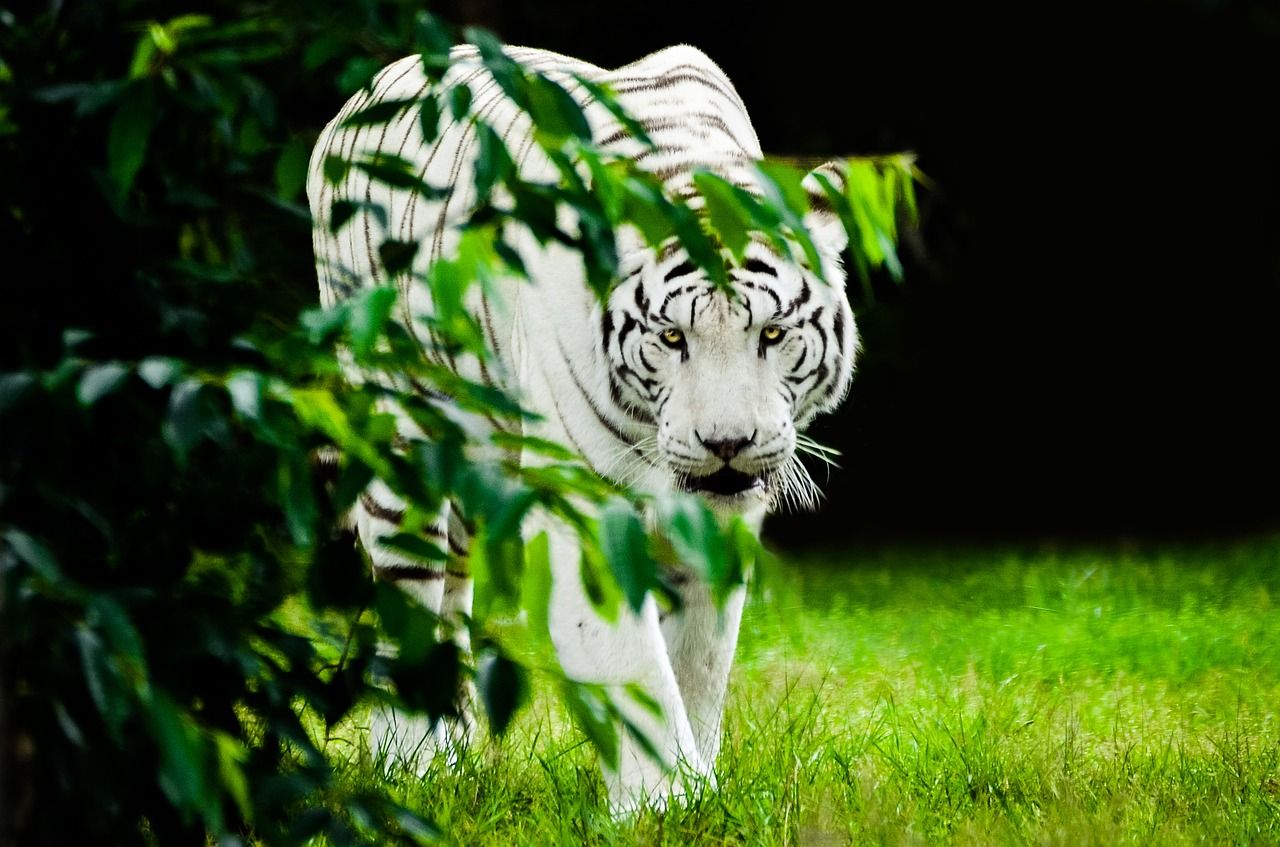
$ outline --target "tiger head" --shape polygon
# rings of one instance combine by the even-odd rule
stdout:
[[[765,505],[814,506],[818,491],[796,456],[797,436],[816,415],[834,409],[849,388],[859,344],[839,258],[848,237],[836,216],[818,202],[806,221],[822,259],[825,282],[799,259],[784,259],[766,243],[751,242],[741,266],[729,268],[731,291],[717,288],[678,245],[634,253],[602,316],[604,351],[610,364],[610,390],[616,402],[653,427],[646,448],[651,460],[667,468],[676,487],[703,495],[717,511],[743,511]]]

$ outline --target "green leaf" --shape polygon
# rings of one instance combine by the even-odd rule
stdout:
[[[413,630],[399,640],[400,654],[393,664],[391,676],[399,696],[411,710],[423,712],[433,719],[457,714],[456,692],[459,688],[463,669],[458,646],[452,641],[437,642],[434,635],[434,618],[420,609],[411,619],[431,624],[427,630]]]
[[[77,398],[81,406],[91,406],[120,387],[128,376],[130,372],[129,368],[118,362],[108,362],[91,366],[85,369],[77,386]]]
[[[575,74],[574,79],[598,102],[603,105],[618,122],[628,131],[631,136],[648,148],[656,146],[641,124],[623,108],[610,88]]]
[[[805,172],[793,166],[778,161],[762,161],[757,164],[757,169],[765,178],[766,194],[773,194],[773,199],[796,216],[803,216],[809,209],[808,195],[802,183],[805,176]]]
[[[160,754],[159,784],[166,796],[180,809],[198,808],[205,801],[204,764],[198,731],[189,715],[180,710],[167,694],[158,692],[148,713],[150,729]]]
[[[86,609],[86,623],[103,632],[117,656],[125,661],[131,672],[139,675],[134,681],[136,690],[140,693],[147,694],[146,672],[142,638],[124,606],[107,594],[95,594],[89,599]]]
[[[182,363],[172,358],[153,356],[142,360],[138,366],[138,374],[152,389],[160,389],[172,383],[182,372]]]
[[[422,58],[424,72],[429,79],[438,81],[448,67],[453,40],[448,28],[439,18],[426,11],[419,11],[415,17],[414,32],[414,43]]]
[[[750,218],[738,193],[743,191],[717,175],[704,171],[694,173],[694,183],[705,199],[711,225],[719,236],[721,241],[732,255],[736,264],[742,265],[746,247],[749,242],[748,229]]]
[[[530,108],[529,113],[537,129],[555,139],[574,137],[582,141],[590,142],[592,138],[591,128],[580,106],[561,86],[543,75],[534,73],[527,77],[527,91]]]
[[[353,57],[348,60],[338,78],[338,86],[345,94],[353,94],[359,89],[367,87],[377,73],[385,65],[385,59],[375,56],[362,55]]]
[[[421,99],[419,109],[419,122],[424,144],[433,144],[439,136],[439,125],[442,112],[440,101],[434,93],[429,93]]]
[[[502,653],[490,650],[482,654],[477,665],[476,679],[477,689],[485,708],[492,733],[497,736],[503,735],[519,707],[528,699],[528,680],[524,668]]]
[[[379,247],[378,252],[380,260],[387,272],[393,276],[408,270],[411,266],[419,246],[417,242],[405,242],[387,238]]]
[[[242,817],[248,822],[252,822],[254,808],[249,795],[249,782],[244,770],[244,765],[248,759],[248,753],[243,743],[238,738],[215,729],[212,733],[218,762],[218,772],[223,788],[232,799]]]
[[[415,98],[382,100],[356,111],[344,120],[341,125],[343,128],[387,124],[420,102]]]
[[[379,537],[378,542],[380,546],[390,548],[415,560],[433,563],[448,561],[448,553],[440,547],[420,536],[407,533],[398,533],[392,535]]]
[[[455,121],[464,121],[469,112],[472,101],[472,93],[468,85],[460,84],[451,88],[449,92],[450,104],[450,111]]]
[[[184,463],[187,456],[194,445],[209,432],[216,421],[204,395],[204,384],[195,379],[185,379],[171,390],[168,413],[163,429],[164,437],[180,463]]]
[[[283,149],[276,163],[274,174],[278,196],[283,199],[290,200],[298,196],[305,185],[311,146],[301,139],[292,139]]]
[[[119,197],[126,196],[145,160],[149,138],[159,118],[159,109],[152,85],[146,81],[131,85],[121,97],[109,131],[107,149],[108,173]]]
[[[674,205],[676,213],[675,229],[682,246],[696,265],[704,271],[715,285],[722,287],[728,285],[728,277],[724,262],[715,246],[703,229],[696,215],[683,204]]]
[[[103,644],[97,633],[86,625],[82,624],[77,627],[75,635],[80,654],[82,671],[90,696],[104,721],[112,739],[118,744],[122,741],[121,730],[129,710],[129,705],[125,698],[115,670],[112,666]]]
[[[255,421],[260,419],[262,412],[262,403],[265,391],[265,379],[260,373],[241,371],[232,375],[226,382],[226,389],[232,401],[233,408],[243,420]]]
[[[31,566],[33,570],[49,583],[57,584],[63,580],[62,572],[53,553],[42,543],[21,530],[9,529],[4,534],[4,540],[17,557]]]
[[[639,612],[650,588],[656,581],[656,566],[649,552],[646,534],[638,516],[630,505],[623,500],[615,499],[608,504],[601,513],[600,524],[601,547],[611,572],[622,590],[623,595],[633,610]]]
[[[32,374],[25,372],[8,372],[0,375],[0,413],[4,412],[21,401],[28,391],[37,384],[37,380]]]
[[[325,157],[322,168],[326,179],[330,184],[338,184],[343,180],[348,172],[351,163],[345,158],[341,156],[330,154]]]
[[[353,352],[360,358],[369,356],[373,351],[375,343],[381,335],[397,301],[398,293],[394,286],[380,286],[362,292],[350,301],[350,309],[348,313],[348,326]],[[390,244],[399,242],[385,242],[383,248]],[[408,259],[412,260],[413,251],[410,251]],[[388,264],[389,272],[396,273]],[[410,246],[416,251],[416,244]]]
[[[552,582],[549,538],[543,531],[523,545],[525,557],[521,589],[521,605],[526,614],[530,632],[535,644],[541,647],[550,646],[549,609],[551,600]]]
[[[610,769],[616,769],[618,765],[619,749],[618,727],[606,694],[598,687],[566,679],[561,689],[563,698],[567,704],[575,721],[596,749],[603,764]]]
[[[315,540],[315,531],[319,513],[312,485],[310,466],[304,455],[298,454],[279,462],[277,478],[277,499],[284,513],[286,525],[295,544],[304,549],[310,548]]]
[[[307,45],[302,57],[303,68],[308,71],[314,71],[323,65],[340,56],[347,50],[350,43],[350,34],[343,32],[334,32],[320,36]]]
[[[444,196],[445,192],[431,186],[418,176],[415,164],[400,157],[390,154],[378,153],[353,161],[350,165],[364,172],[373,180],[399,189],[412,191],[430,199],[438,199]]]
[[[387,211],[384,206],[378,203],[360,200],[340,199],[334,201],[330,208],[330,214],[329,229],[332,234],[336,234],[360,211],[373,216],[379,223],[383,231],[387,230],[388,220]]]
[[[483,201],[488,198],[491,190],[497,184],[507,182],[515,172],[515,166],[510,154],[500,136],[486,123],[480,122],[474,127],[479,144],[477,157],[474,164],[474,181],[477,199]]]
[[[505,54],[500,41],[485,29],[474,27],[469,27],[464,30],[464,39],[479,49],[483,64],[505,94],[521,109],[528,112],[530,107],[525,79],[527,74],[518,64]]]

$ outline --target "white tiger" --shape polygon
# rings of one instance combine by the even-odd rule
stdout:
[[[444,356],[421,336],[422,351],[468,378],[501,385],[542,417],[527,433],[569,445],[599,474],[654,494],[679,490],[700,492],[720,515],[742,514],[755,529],[783,490],[796,482],[796,433],[818,414],[833,409],[849,386],[858,339],[838,260],[847,236],[835,216],[817,206],[807,222],[822,255],[826,285],[808,268],[753,240],[742,268],[731,270],[736,299],[716,290],[676,242],[654,252],[632,230],[619,233],[621,276],[603,308],[584,282],[581,258],[561,246],[538,247],[529,236],[515,236],[532,283],[509,282],[491,300],[476,289],[469,304],[497,357],[487,365],[470,356]],[[662,708],[660,717],[625,696],[617,699],[626,716],[654,741],[663,762],[655,762],[624,732],[619,767],[604,773],[615,812],[649,801],[661,804],[683,784],[677,772],[714,779],[725,693],[745,598],[741,588],[717,611],[708,587],[685,570],[669,574],[683,600],[678,612],[664,616],[650,597],[638,615],[626,608],[615,626],[597,616],[582,587],[575,535],[537,516],[527,521],[526,535],[548,530],[552,557],[551,631],[562,667],[571,678],[613,686],[640,683]],[[418,272],[455,248],[474,193],[469,176],[476,153],[476,135],[468,123],[446,121],[435,144],[425,144],[416,115],[408,112],[384,126],[343,128],[345,118],[374,102],[420,96],[428,89],[418,56],[393,63],[378,74],[370,91],[356,94],[322,133],[312,157],[308,183],[322,302],[329,306],[350,293],[354,280],[376,283],[384,272],[374,257],[383,236],[421,244],[413,266]],[[696,207],[691,172],[703,167],[749,191],[760,192],[752,164],[763,156],[744,105],[726,75],[701,51],[677,45],[610,72],[545,50],[506,48],[510,58],[557,81],[583,105],[598,145],[635,161]],[[383,485],[375,482],[360,499],[353,519],[378,576],[393,580],[444,615],[469,612],[473,587],[463,565],[434,570],[378,544],[403,518],[404,505]],[[555,180],[555,171],[531,137],[529,118],[510,102],[480,63],[474,47],[457,47],[444,84],[470,86],[474,113],[503,137],[527,180]],[[415,162],[427,183],[449,189],[438,202],[373,182],[354,169],[335,187],[325,179],[323,164],[330,153],[348,158],[372,151],[388,151]],[[411,761],[432,748],[424,727],[386,714],[373,728],[374,742]],[[573,74],[608,85],[657,145],[649,151],[578,86]],[[334,237],[329,228],[331,203],[342,198],[381,205],[389,212],[387,232],[372,215],[359,214]],[[429,290],[400,278],[403,325],[425,336],[415,317],[432,313]],[[457,514],[444,517],[437,531],[463,562],[468,539]],[[500,421],[471,419],[467,423],[482,440]],[[823,172],[838,182],[838,169]]]

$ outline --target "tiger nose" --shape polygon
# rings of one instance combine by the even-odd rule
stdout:
[[[754,441],[756,433],[754,431],[750,437],[733,439],[707,439],[698,434],[698,441],[710,452],[726,462],[731,460]]]

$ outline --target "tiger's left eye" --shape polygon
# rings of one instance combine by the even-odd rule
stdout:
[[[765,327],[762,331],[762,339],[767,342],[776,342],[782,339],[785,334],[785,330],[779,326],[773,325]]]

